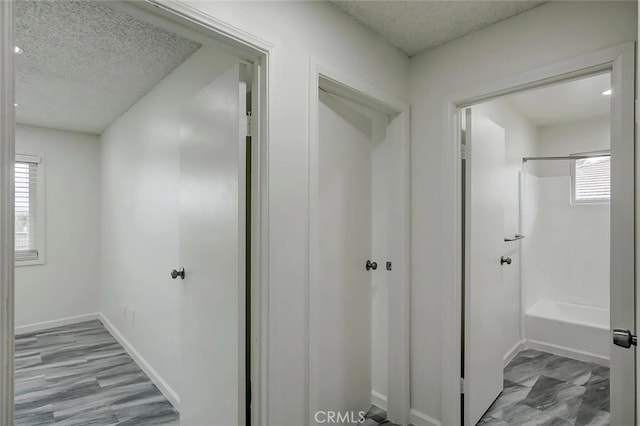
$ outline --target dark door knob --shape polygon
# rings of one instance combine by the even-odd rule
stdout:
[[[507,257],[501,256],[501,260],[500,261],[501,265],[505,264],[505,263],[509,265],[512,263],[512,259],[509,257]]]
[[[377,266],[377,262],[372,262],[371,260],[367,260],[367,261],[365,266],[367,271],[372,270],[370,269],[376,270],[378,265]]]
[[[613,334],[613,343],[618,346],[625,348],[630,348],[632,345],[635,346],[637,345],[637,338],[635,335],[631,334],[630,330],[614,329]]]
[[[180,269],[175,269],[171,271],[171,276],[174,280],[175,279],[178,277],[180,277],[182,279],[186,278],[185,277],[185,272],[184,268],[178,268]]]

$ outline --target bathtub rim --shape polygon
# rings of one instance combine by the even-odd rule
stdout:
[[[526,317],[531,317],[560,322],[573,325],[590,327],[602,330],[610,330],[610,309],[569,302],[547,299],[541,299],[538,301],[525,311],[523,316],[526,323]],[[548,303],[558,305],[571,305],[589,309],[607,312],[607,324],[589,321],[585,322],[576,320],[543,315],[536,312],[532,313],[532,312],[540,303]]]

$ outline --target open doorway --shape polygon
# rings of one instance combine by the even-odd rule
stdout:
[[[633,168],[627,169],[620,156],[633,156],[633,146],[618,143],[612,151],[611,72],[602,72],[474,104],[462,112],[464,192],[463,356],[462,361],[464,425],[492,423],[519,424],[544,421],[577,424],[610,424],[613,408],[620,419],[626,408],[611,405],[609,367],[614,363],[619,370],[633,371],[633,357],[612,357],[611,328],[623,321],[633,325],[634,302],[617,299],[620,289],[612,284],[613,253],[621,242],[610,238],[619,224],[612,220],[612,208],[633,212],[633,205],[618,197],[626,190],[619,179],[633,180]],[[617,389],[626,387],[623,379],[615,377]],[[625,260],[633,265],[633,252]]]
[[[609,376],[610,346],[609,329],[610,193],[611,75],[605,73],[500,98],[466,109],[464,129],[469,149],[467,189],[467,250],[469,279],[465,283],[466,310],[465,379],[484,382],[484,392],[477,395],[471,390],[467,406],[471,424],[501,420],[515,424],[537,419],[563,420],[579,424],[609,421]],[[497,262],[493,262],[493,245],[503,252]],[[493,403],[479,420],[475,418],[488,402]],[[489,368],[489,359],[494,359],[496,368]],[[501,395],[493,402],[495,390]]]
[[[264,78],[261,60],[212,37],[211,31],[191,23],[187,26],[129,3],[45,2],[16,2],[16,36],[15,217],[15,330],[15,424],[209,424],[213,414],[219,424],[253,424],[259,395],[256,384],[261,317],[259,288],[261,187],[264,167],[258,129]]]

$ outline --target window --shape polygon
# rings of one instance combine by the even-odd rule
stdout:
[[[44,264],[44,203],[42,179],[43,175],[43,166],[42,157],[31,155],[17,155],[15,165],[15,257],[16,265]]]
[[[572,203],[601,203],[610,201],[610,154],[604,153],[594,153],[592,157],[572,160]],[[577,156],[582,154],[574,154]]]

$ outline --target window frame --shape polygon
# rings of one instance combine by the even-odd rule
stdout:
[[[44,153],[21,151],[15,155],[14,168],[16,162],[27,162],[37,164],[37,168],[36,219],[36,231],[34,237],[35,244],[38,254],[37,259],[14,260],[15,267],[42,265],[46,264],[46,198],[45,175],[46,171],[45,162],[45,158]]]
[[[570,191],[570,203],[573,205],[582,205],[605,204],[610,204],[611,197],[607,198],[602,198],[586,200],[576,200],[576,171],[577,159],[572,159],[570,162],[571,186]],[[610,156],[610,150],[601,150],[599,151],[593,151],[589,152],[579,153],[570,154],[570,156],[591,156],[596,157],[608,155]],[[611,185],[611,179],[608,184]]]

